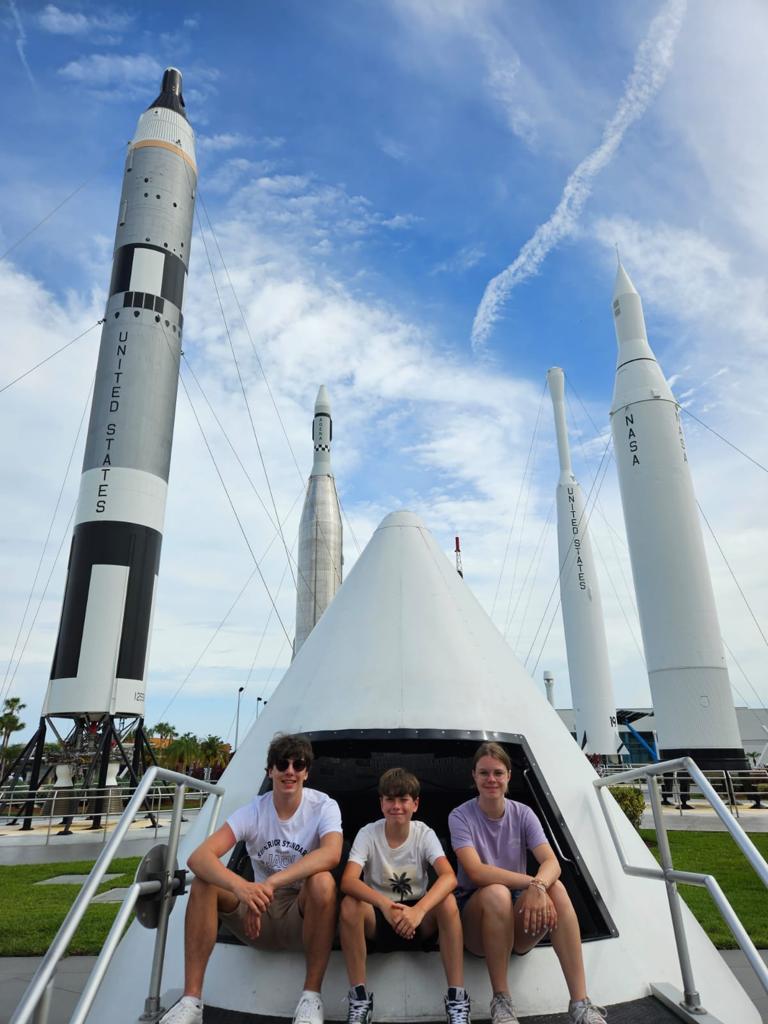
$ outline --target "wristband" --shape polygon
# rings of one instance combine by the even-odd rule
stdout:
[[[546,895],[547,891],[547,887],[545,883],[541,880],[534,878],[529,884],[529,886],[533,886],[539,889],[539,891]]]

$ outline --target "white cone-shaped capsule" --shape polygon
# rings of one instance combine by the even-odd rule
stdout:
[[[618,362],[611,415],[614,448],[659,745],[663,757],[689,753],[704,767],[742,767],[744,760],[709,571],[678,406],[648,342],[640,297],[622,265],[618,267],[612,302],[618,347]]]
[[[341,512],[331,465],[332,421],[330,401],[325,385],[320,386],[315,404],[312,433],[314,449],[313,462],[299,528],[299,549],[297,581],[296,626],[294,649],[295,656],[333,598],[342,581],[343,553]]]
[[[578,895],[582,930],[593,939],[582,946],[592,1001],[609,1006],[609,1020],[625,1021],[615,1004],[648,998],[650,983],[681,985],[664,883],[624,874],[598,803],[594,772],[560,720],[417,515],[397,511],[383,521],[224,773],[222,820],[254,796],[274,732],[308,732],[316,754],[308,784],[331,794],[341,806],[345,837],[351,841],[360,825],[381,816],[375,786],[382,770],[399,763],[415,771],[423,784],[418,814],[447,843],[447,811],[471,796],[471,755],[483,738],[505,742],[514,764],[510,795],[535,806],[562,856],[564,885]],[[203,994],[207,1013],[226,1024],[240,1019],[233,1011],[290,1021],[304,980],[303,954],[263,952],[218,941],[208,966]],[[439,954],[416,950],[369,956],[367,986],[375,995],[376,1019],[385,1022],[444,1021],[445,980]],[[90,1024],[134,1024],[142,1011],[155,934],[133,923],[121,943],[89,1018]],[[682,912],[696,979],[705,1008],[724,1024],[759,1024],[759,1014],[685,905]],[[509,962],[509,981],[520,1017],[564,1012],[569,995],[554,949],[547,945]],[[184,896],[171,914],[161,1000],[167,1008],[179,995],[183,982]],[[323,986],[326,1019],[343,1019],[348,982],[341,951],[334,950]],[[656,861],[624,814],[609,798],[611,817],[629,863],[656,870]],[[465,984],[482,1018],[492,996],[484,959],[465,956]],[[210,802],[182,840],[180,862],[205,838]]]
[[[555,366],[546,373],[553,404],[560,467],[560,474],[556,492],[560,594],[577,741],[584,752],[614,758],[619,746],[615,701],[613,693],[602,606],[596,568],[590,540],[583,492],[572,471],[565,415],[563,370]]]

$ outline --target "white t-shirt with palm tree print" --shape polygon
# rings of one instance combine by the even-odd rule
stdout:
[[[356,836],[349,855],[349,860],[361,865],[365,883],[394,902],[410,902],[420,900],[428,888],[427,865],[433,865],[438,858],[446,856],[434,831],[422,821],[411,820],[407,841],[397,848],[390,848],[385,835],[385,820],[381,819],[363,827]]]

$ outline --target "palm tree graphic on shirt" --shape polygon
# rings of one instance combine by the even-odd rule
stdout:
[[[413,891],[411,881],[406,872],[399,874],[395,871],[388,880],[392,890],[401,900],[407,896],[412,895]]]

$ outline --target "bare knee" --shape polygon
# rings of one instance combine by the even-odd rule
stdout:
[[[511,913],[512,907],[512,896],[510,891],[506,886],[499,884],[493,884],[479,889],[478,898],[484,912],[488,911],[499,915]]]
[[[190,887],[190,896],[188,904],[188,909],[193,906],[199,909],[208,910],[212,913],[221,912],[226,913],[237,909],[238,901],[234,895],[214,884],[206,882],[198,877],[194,877]]]
[[[335,903],[337,895],[336,885],[332,875],[328,872],[320,872],[308,877],[305,882],[306,898],[316,905],[326,906]]]
[[[548,889],[548,893],[554,904],[559,914],[573,909],[569,894],[560,880],[556,880]]]
[[[356,926],[360,924],[363,920],[364,907],[362,902],[350,896],[345,896],[341,902],[340,915],[341,922],[346,925]]]
[[[435,909],[434,913],[437,920],[441,926],[452,923],[459,920],[459,910],[454,896],[450,893]]]

